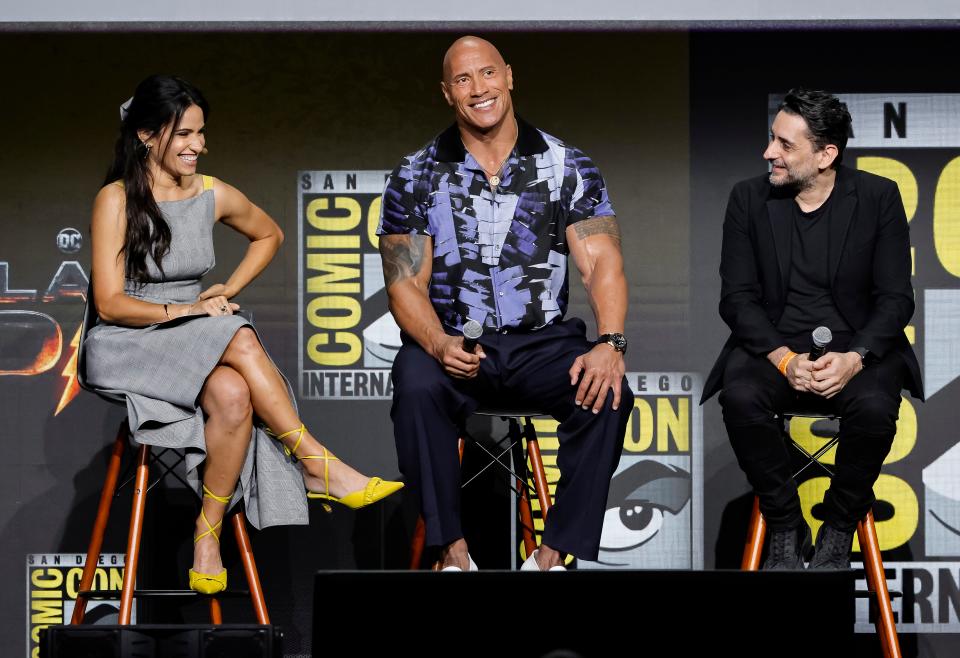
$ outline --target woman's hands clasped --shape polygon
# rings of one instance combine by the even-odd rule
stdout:
[[[240,305],[229,301],[230,292],[224,284],[216,284],[203,291],[198,297],[198,301],[188,307],[185,315],[199,315],[218,316],[231,315],[240,309]]]

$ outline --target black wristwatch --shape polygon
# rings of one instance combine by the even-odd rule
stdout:
[[[621,333],[607,333],[599,336],[596,343],[597,345],[605,343],[610,345],[617,351],[623,354],[627,351],[627,338]]]
[[[868,365],[871,352],[867,348],[863,347],[854,347],[849,350],[856,353],[860,355],[861,359],[862,366],[865,367]]]

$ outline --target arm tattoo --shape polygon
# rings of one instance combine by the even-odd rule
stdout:
[[[379,247],[382,259],[385,283],[387,287],[394,283],[414,276],[419,273],[423,263],[425,246],[430,236],[412,234],[405,235],[386,235],[380,236]]]
[[[576,235],[579,240],[583,240],[592,235],[606,234],[619,243],[621,239],[619,226],[614,216],[603,216],[592,218],[578,222],[573,225]]]

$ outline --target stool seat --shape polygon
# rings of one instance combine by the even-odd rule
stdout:
[[[481,407],[472,413],[475,415],[491,417],[512,418],[532,418],[549,417],[549,415],[542,412],[543,411],[528,408],[518,407]]]
[[[164,598],[168,597],[179,598],[193,598],[200,597],[205,598],[211,596],[189,589],[134,589],[133,594],[134,598]],[[89,599],[116,599],[116,590],[84,590],[77,593]],[[241,589],[227,589],[216,594],[216,598],[248,598],[251,594],[249,590]]]
[[[840,420],[841,416],[839,414],[827,412],[807,411],[800,409],[790,409],[780,412],[780,417],[784,419],[789,419],[795,417],[800,417],[817,419]]]

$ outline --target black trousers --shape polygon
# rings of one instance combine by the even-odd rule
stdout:
[[[456,445],[465,419],[480,406],[532,407],[561,421],[558,430],[559,447],[557,464],[561,474],[554,505],[550,512],[543,536],[543,543],[582,559],[593,560],[597,558],[610,480],[619,461],[626,424],[633,407],[633,396],[624,377],[619,410],[611,410],[612,392],[598,415],[575,405],[576,385],[571,385],[568,371],[576,357],[588,352],[594,345],[586,340],[584,321],[572,318],[529,333],[486,334],[479,340],[487,357],[481,363],[479,375],[471,380],[457,380],[447,375],[437,361],[406,335],[391,372],[394,388],[392,416],[400,470],[419,498],[426,529],[426,545],[442,546],[463,537],[460,521],[460,467]]]
[[[797,485],[792,476],[790,454],[781,434],[781,421],[774,416],[788,408],[828,411],[842,415],[834,476],[824,499],[824,520],[837,529],[848,531],[853,529],[874,503],[873,487],[895,436],[905,366],[899,354],[890,354],[856,374],[841,391],[829,400],[810,393],[798,393],[764,356],[752,356],[739,347],[730,354],[725,368],[723,388],[720,398],[726,429],[740,466],[758,497],[761,511],[772,530],[783,530],[800,524],[802,515]]]

